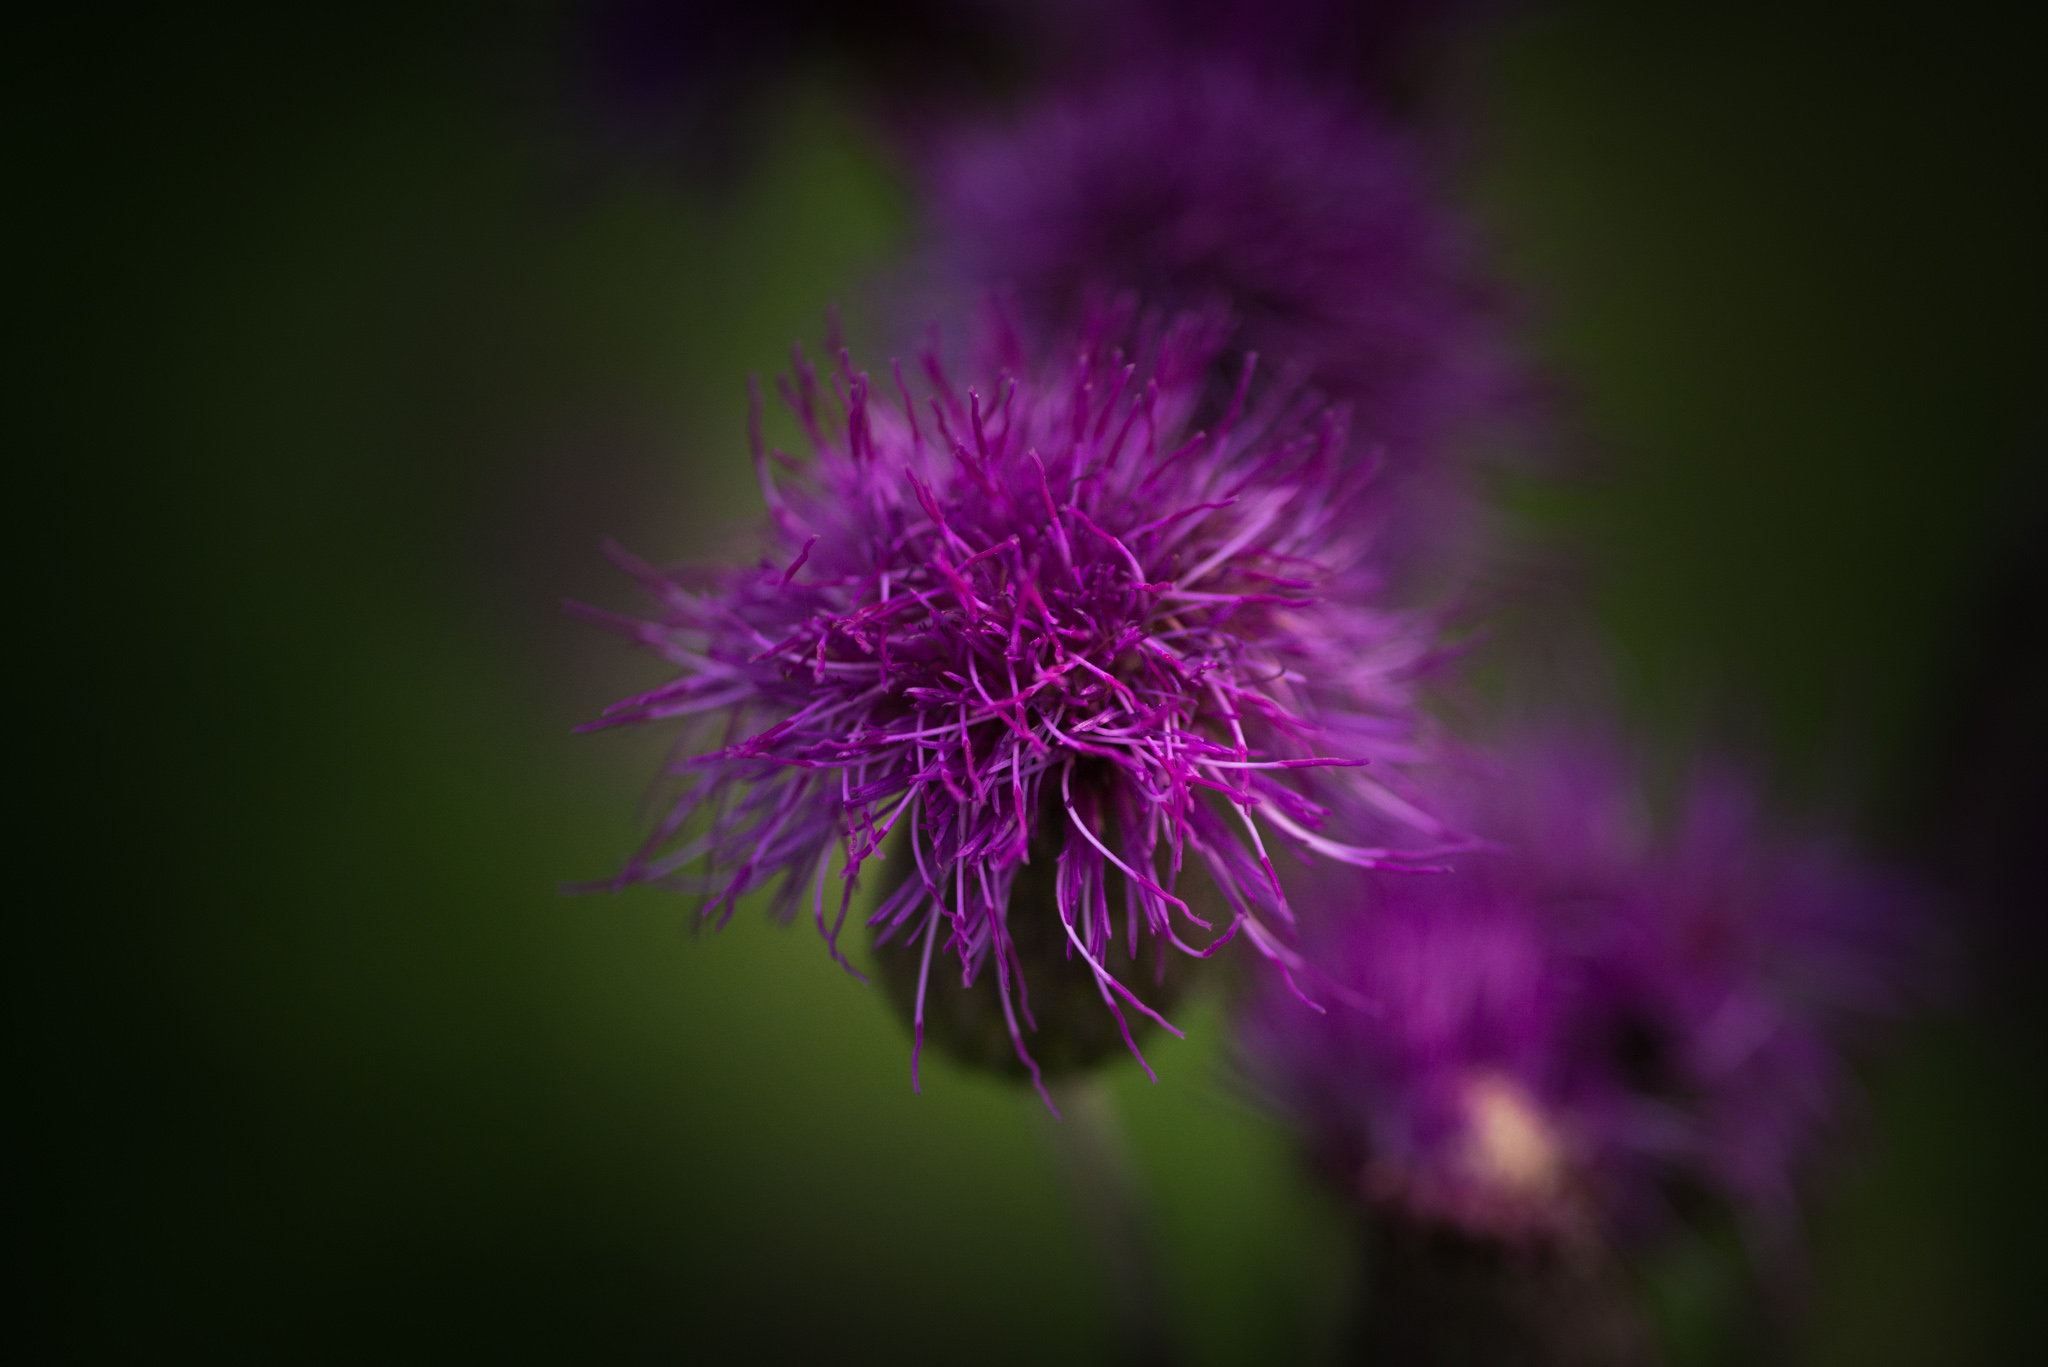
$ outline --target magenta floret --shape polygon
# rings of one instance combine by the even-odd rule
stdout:
[[[1765,1233],[1782,1233],[1796,1210],[1796,1174],[1838,1115],[1847,1082],[1843,1050],[1872,1023],[1898,1011],[1924,976],[1926,942],[1910,886],[1824,841],[1791,841],[1769,832],[1752,787],[1725,768],[1704,770],[1687,785],[1674,822],[1653,822],[1637,770],[1613,738],[1577,732],[1521,740],[1456,791],[1437,791],[1437,810],[1506,848],[1455,857],[1456,872],[1440,879],[1362,877],[1331,893],[1332,909],[1306,952],[1344,1003],[1315,1017],[1275,987],[1253,1002],[1241,1021],[1245,1076],[1293,1121],[1325,1167],[1359,1196],[1495,1234],[1593,1226],[1624,1232],[1654,1228],[1670,1194],[1684,1185],[1719,1193]]]
[[[1164,329],[1136,329],[1130,358],[1113,345],[1129,327],[1101,317],[1045,376],[1026,376],[1016,354],[987,387],[956,388],[932,356],[921,404],[897,374],[886,402],[844,358],[826,384],[799,358],[787,396],[816,449],[809,463],[755,449],[769,516],[768,554],[756,568],[692,577],[611,553],[662,605],[650,622],[575,608],[680,667],[676,680],[615,705],[591,728],[676,719],[690,724],[669,771],[680,788],[655,832],[606,889],[639,882],[707,896],[703,914],[723,924],[738,899],[765,887],[780,919],[807,903],[835,958],[859,872],[888,852],[916,867],[871,915],[879,936],[921,945],[916,1032],[936,948],[955,957],[964,982],[993,970],[1019,1056],[1030,1066],[1011,997],[1021,972],[1006,931],[1011,884],[1037,837],[1057,853],[1055,907],[1014,912],[1058,916],[1071,952],[1090,965],[1109,1010],[1154,1013],[1102,966],[1113,933],[1207,957],[1239,932],[1285,967],[1290,910],[1268,853],[1274,842],[1367,868],[1403,861],[1402,843],[1442,844],[1447,834],[1399,795],[1399,765],[1418,755],[1410,681],[1431,650],[1427,621],[1379,607],[1365,550],[1332,523],[1345,418],[1274,387],[1247,408],[1244,387],[1205,433],[1194,415],[1227,329],[1216,315],[1186,315]],[[1371,845],[1323,829],[1331,811],[1366,807],[1397,814]],[[1209,877],[1228,921],[1198,915],[1175,881],[1192,859]],[[1110,867],[1122,872],[1122,906],[1109,905]],[[836,861],[842,877],[830,918],[826,888]]]
[[[1229,61],[1300,87],[1343,90],[1365,103],[1383,106],[1407,102],[1447,43],[1498,6],[1491,0],[998,0],[990,9],[1008,13],[1020,36],[1042,53],[1046,77],[1055,83],[1128,80],[1136,70]]]
[[[1518,420],[1528,389],[1506,337],[1502,299],[1480,269],[1471,235],[1431,182],[1428,160],[1413,138],[1339,96],[1223,63],[1126,69],[1095,88],[1047,96],[1025,106],[1011,127],[956,137],[935,160],[931,178],[940,254],[953,278],[1014,290],[1023,319],[1054,327],[1073,319],[1091,297],[1128,290],[1175,307],[1227,306],[1242,320],[1241,344],[1302,363],[1322,392],[1354,405],[1360,433],[1388,460],[1397,489],[1418,473],[1437,478],[1452,444],[1479,429]]]

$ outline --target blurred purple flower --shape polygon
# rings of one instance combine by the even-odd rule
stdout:
[[[1344,417],[1278,385],[1247,406],[1245,382],[1205,436],[1192,422],[1227,327],[1218,315],[1184,315],[1162,330],[1101,316],[1043,377],[1025,376],[1013,339],[998,338],[1003,370],[984,387],[956,388],[932,354],[922,415],[897,368],[895,398],[884,400],[842,359],[827,392],[800,354],[787,397],[816,447],[808,466],[755,449],[770,520],[767,555],[757,567],[688,577],[612,553],[663,605],[654,622],[575,608],[682,668],[674,682],[616,704],[595,727],[684,718],[692,724],[669,771],[681,789],[647,844],[604,889],[640,882],[709,896],[703,915],[726,919],[738,899],[773,882],[770,908],[785,921],[807,900],[834,956],[859,872],[891,836],[915,869],[871,917],[881,936],[922,937],[915,1025],[922,1046],[925,984],[941,937],[967,982],[992,964],[1012,1038],[1027,1067],[1007,913],[1055,915],[1122,1027],[1122,1004],[1155,1014],[1101,966],[1113,929],[1109,869],[1122,872],[1125,941],[1135,959],[1140,935],[1207,957],[1239,931],[1283,965],[1294,959],[1280,937],[1291,916],[1268,855],[1268,840],[1366,867],[1401,861],[1395,850],[1339,841],[1317,829],[1341,798],[1439,842],[1445,831],[1359,765],[1416,755],[1410,679],[1430,647],[1426,622],[1373,607],[1375,582],[1360,545],[1331,524]],[[1010,909],[1010,888],[1036,836],[1057,853],[1055,907]],[[1189,853],[1219,889],[1230,924],[1211,926],[1174,888]],[[837,852],[844,865],[836,918],[827,926],[825,885]],[[1134,335],[1130,360],[1113,344]],[[778,485],[770,461],[795,476]]]
[[[1508,852],[1462,856],[1448,877],[1391,879],[1370,876],[1307,952],[1343,998],[1323,1017],[1268,989],[1246,1011],[1240,1045],[1248,1077],[1303,1131],[1319,1161],[1366,1199],[1496,1235],[1599,1227],[1637,1233],[1653,1226],[1676,1190],[1703,1187],[1735,1203],[1764,1233],[1783,1233],[1794,1213],[1796,1171],[1837,1112],[1847,1080],[1841,1050],[1859,1026],[1898,1009],[1921,961],[1908,889],[1823,843],[1781,843],[1765,830],[1753,792],[1728,771],[1705,771],[1688,786],[1673,827],[1660,833],[1619,744],[1583,736],[1553,736],[1514,747],[1462,793],[1436,793],[1442,815],[1512,843]]]
[[[1012,129],[961,136],[936,158],[932,175],[941,274],[1013,292],[1026,325],[1051,331],[1086,311],[1092,300],[1126,290],[1173,307],[1227,307],[1241,318],[1241,345],[1306,369],[1309,382],[1326,395],[1353,404],[1362,451],[1389,466],[1375,498],[1443,494],[1455,441],[1512,418],[1524,388],[1502,326],[1500,301],[1482,279],[1466,231],[1438,200],[1412,141],[1338,99],[1220,66],[1130,74],[1090,94],[1053,97],[1031,108]],[[1392,532],[1405,543],[1424,531],[1406,511]]]
[[[1116,80],[1135,64],[1228,60],[1297,84],[1316,83],[1344,90],[1375,104],[1401,100],[1421,67],[1456,28],[1498,6],[1490,0],[1015,0],[983,0],[989,11],[1011,13],[1021,34],[1040,50],[1049,77]]]

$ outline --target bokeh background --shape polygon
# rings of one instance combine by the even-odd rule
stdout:
[[[649,7],[421,5],[100,9],[18,28],[10,48],[14,449],[13,862],[11,1201],[45,1359],[1092,1361],[1105,1353],[1108,1309],[1031,1103],[943,1067],[917,1099],[884,1000],[837,971],[807,929],[779,932],[746,910],[723,935],[692,938],[673,898],[560,899],[557,882],[607,872],[629,846],[659,737],[568,733],[649,669],[557,612],[561,595],[628,604],[595,547],[609,533],[656,559],[706,553],[754,516],[741,387],[842,300],[854,338],[875,336],[867,283],[915,237],[913,198],[862,99],[923,62],[971,89],[1006,79],[1007,54],[904,6],[762,8],[731,23],[674,22]],[[2022,874],[2043,836],[2044,134],[2038,43],[2013,8],[1555,2],[1523,4],[1457,59],[1466,197],[1496,243],[1568,419],[1572,474],[1502,488],[1526,536],[1570,548],[1632,710],[1676,731],[1737,715],[1790,800],[1847,802],[1872,842],[1947,886],[1968,982],[1868,1067],[1861,1143],[1816,1194],[1799,1297],[1754,1295],[1724,1233],[1682,1239],[1644,1279],[1679,1362],[1993,1363],[2047,1337],[2048,1142],[2038,896]],[[1165,1230],[1176,1304],[1204,1363],[1315,1361],[1334,1351],[1356,1274],[1345,1231],[1221,1074],[1215,1012],[1196,1010],[1190,1042],[1114,1079]]]

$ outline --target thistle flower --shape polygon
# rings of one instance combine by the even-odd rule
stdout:
[[[1476,0],[1030,0],[1003,0],[990,9],[1014,12],[1014,23],[1044,51],[1053,75],[1122,78],[1134,64],[1228,58],[1279,78],[1343,88],[1376,103],[1397,101],[1433,51],[1455,30],[1494,7]]]
[[[815,448],[806,465],[756,447],[769,552],[756,566],[690,578],[611,553],[662,605],[651,622],[575,608],[681,668],[674,682],[616,704],[592,728],[677,719],[689,723],[669,770],[679,789],[662,822],[608,888],[641,882],[707,896],[702,915],[723,924],[740,898],[772,884],[769,907],[784,922],[806,901],[834,959],[860,870],[886,855],[911,869],[869,918],[881,944],[900,937],[918,948],[913,1086],[930,973],[949,955],[966,983],[992,972],[1015,1054],[1038,1077],[1018,1022],[1030,1024],[1011,918],[1040,916],[1080,963],[1135,1054],[1125,1009],[1158,1015],[1104,965],[1113,935],[1134,960],[1141,940],[1206,958],[1239,933],[1286,968],[1289,909],[1269,855],[1273,842],[1367,868],[1403,860],[1394,848],[1340,839],[1319,829],[1337,802],[1372,805],[1393,827],[1440,841],[1445,832],[1399,795],[1397,765],[1417,754],[1410,679],[1430,648],[1425,622],[1374,606],[1370,563],[1331,520],[1345,415],[1311,408],[1280,387],[1246,406],[1246,383],[1206,432],[1193,428],[1204,379],[1228,331],[1218,315],[1185,315],[1162,330],[1103,315],[1042,375],[1028,376],[1012,343],[998,347],[1006,369],[983,386],[955,388],[934,353],[925,356],[930,391],[920,406],[897,369],[892,403],[841,358],[828,390],[799,353],[785,393]],[[1015,905],[1010,894],[1033,847],[1056,860],[1045,905]],[[1198,914],[1175,882],[1191,860],[1214,885],[1224,925]],[[826,887],[836,859],[844,871],[829,925]]]
[[[1051,97],[1030,108],[1012,129],[963,137],[936,161],[932,178],[940,257],[951,276],[1014,291],[1025,322],[1049,330],[1085,311],[1089,299],[1128,290],[1175,306],[1225,305],[1240,316],[1245,347],[1300,360],[1317,389],[1354,405],[1359,430],[1390,467],[1379,494],[1410,491],[1417,475],[1440,478],[1453,440],[1510,416],[1522,387],[1502,333],[1499,300],[1482,280],[1464,229],[1438,202],[1411,141],[1339,99],[1223,66],[1127,73],[1094,93]]]
[[[1463,856],[1447,878],[1394,880],[1364,875],[1314,957],[1347,992],[1347,1003],[1318,1018],[1270,991],[1247,1012],[1241,1041],[1247,1074],[1299,1126],[1322,1163],[1365,1200],[1487,1236],[1648,1231],[1677,1191],[1705,1189],[1735,1204],[1764,1234],[1782,1233],[1794,1212],[1794,1176],[1839,1107],[1846,1081],[1841,1049],[1856,1028],[1896,1008],[1910,976],[1912,925],[1903,888],[1822,843],[1785,843],[1766,832],[1752,790],[1726,770],[1704,771],[1687,787],[1675,825],[1659,833],[1618,743],[1580,736],[1522,742],[1465,794],[1438,794],[1443,813],[1511,843],[1505,853]]]

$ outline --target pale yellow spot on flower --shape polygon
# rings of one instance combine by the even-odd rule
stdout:
[[[1504,1075],[1489,1072],[1471,1076],[1462,1090],[1467,1126],[1460,1155],[1461,1165],[1470,1177],[1499,1196],[1538,1201],[1559,1192],[1566,1175],[1565,1148],[1534,1097],[1524,1087]]]

